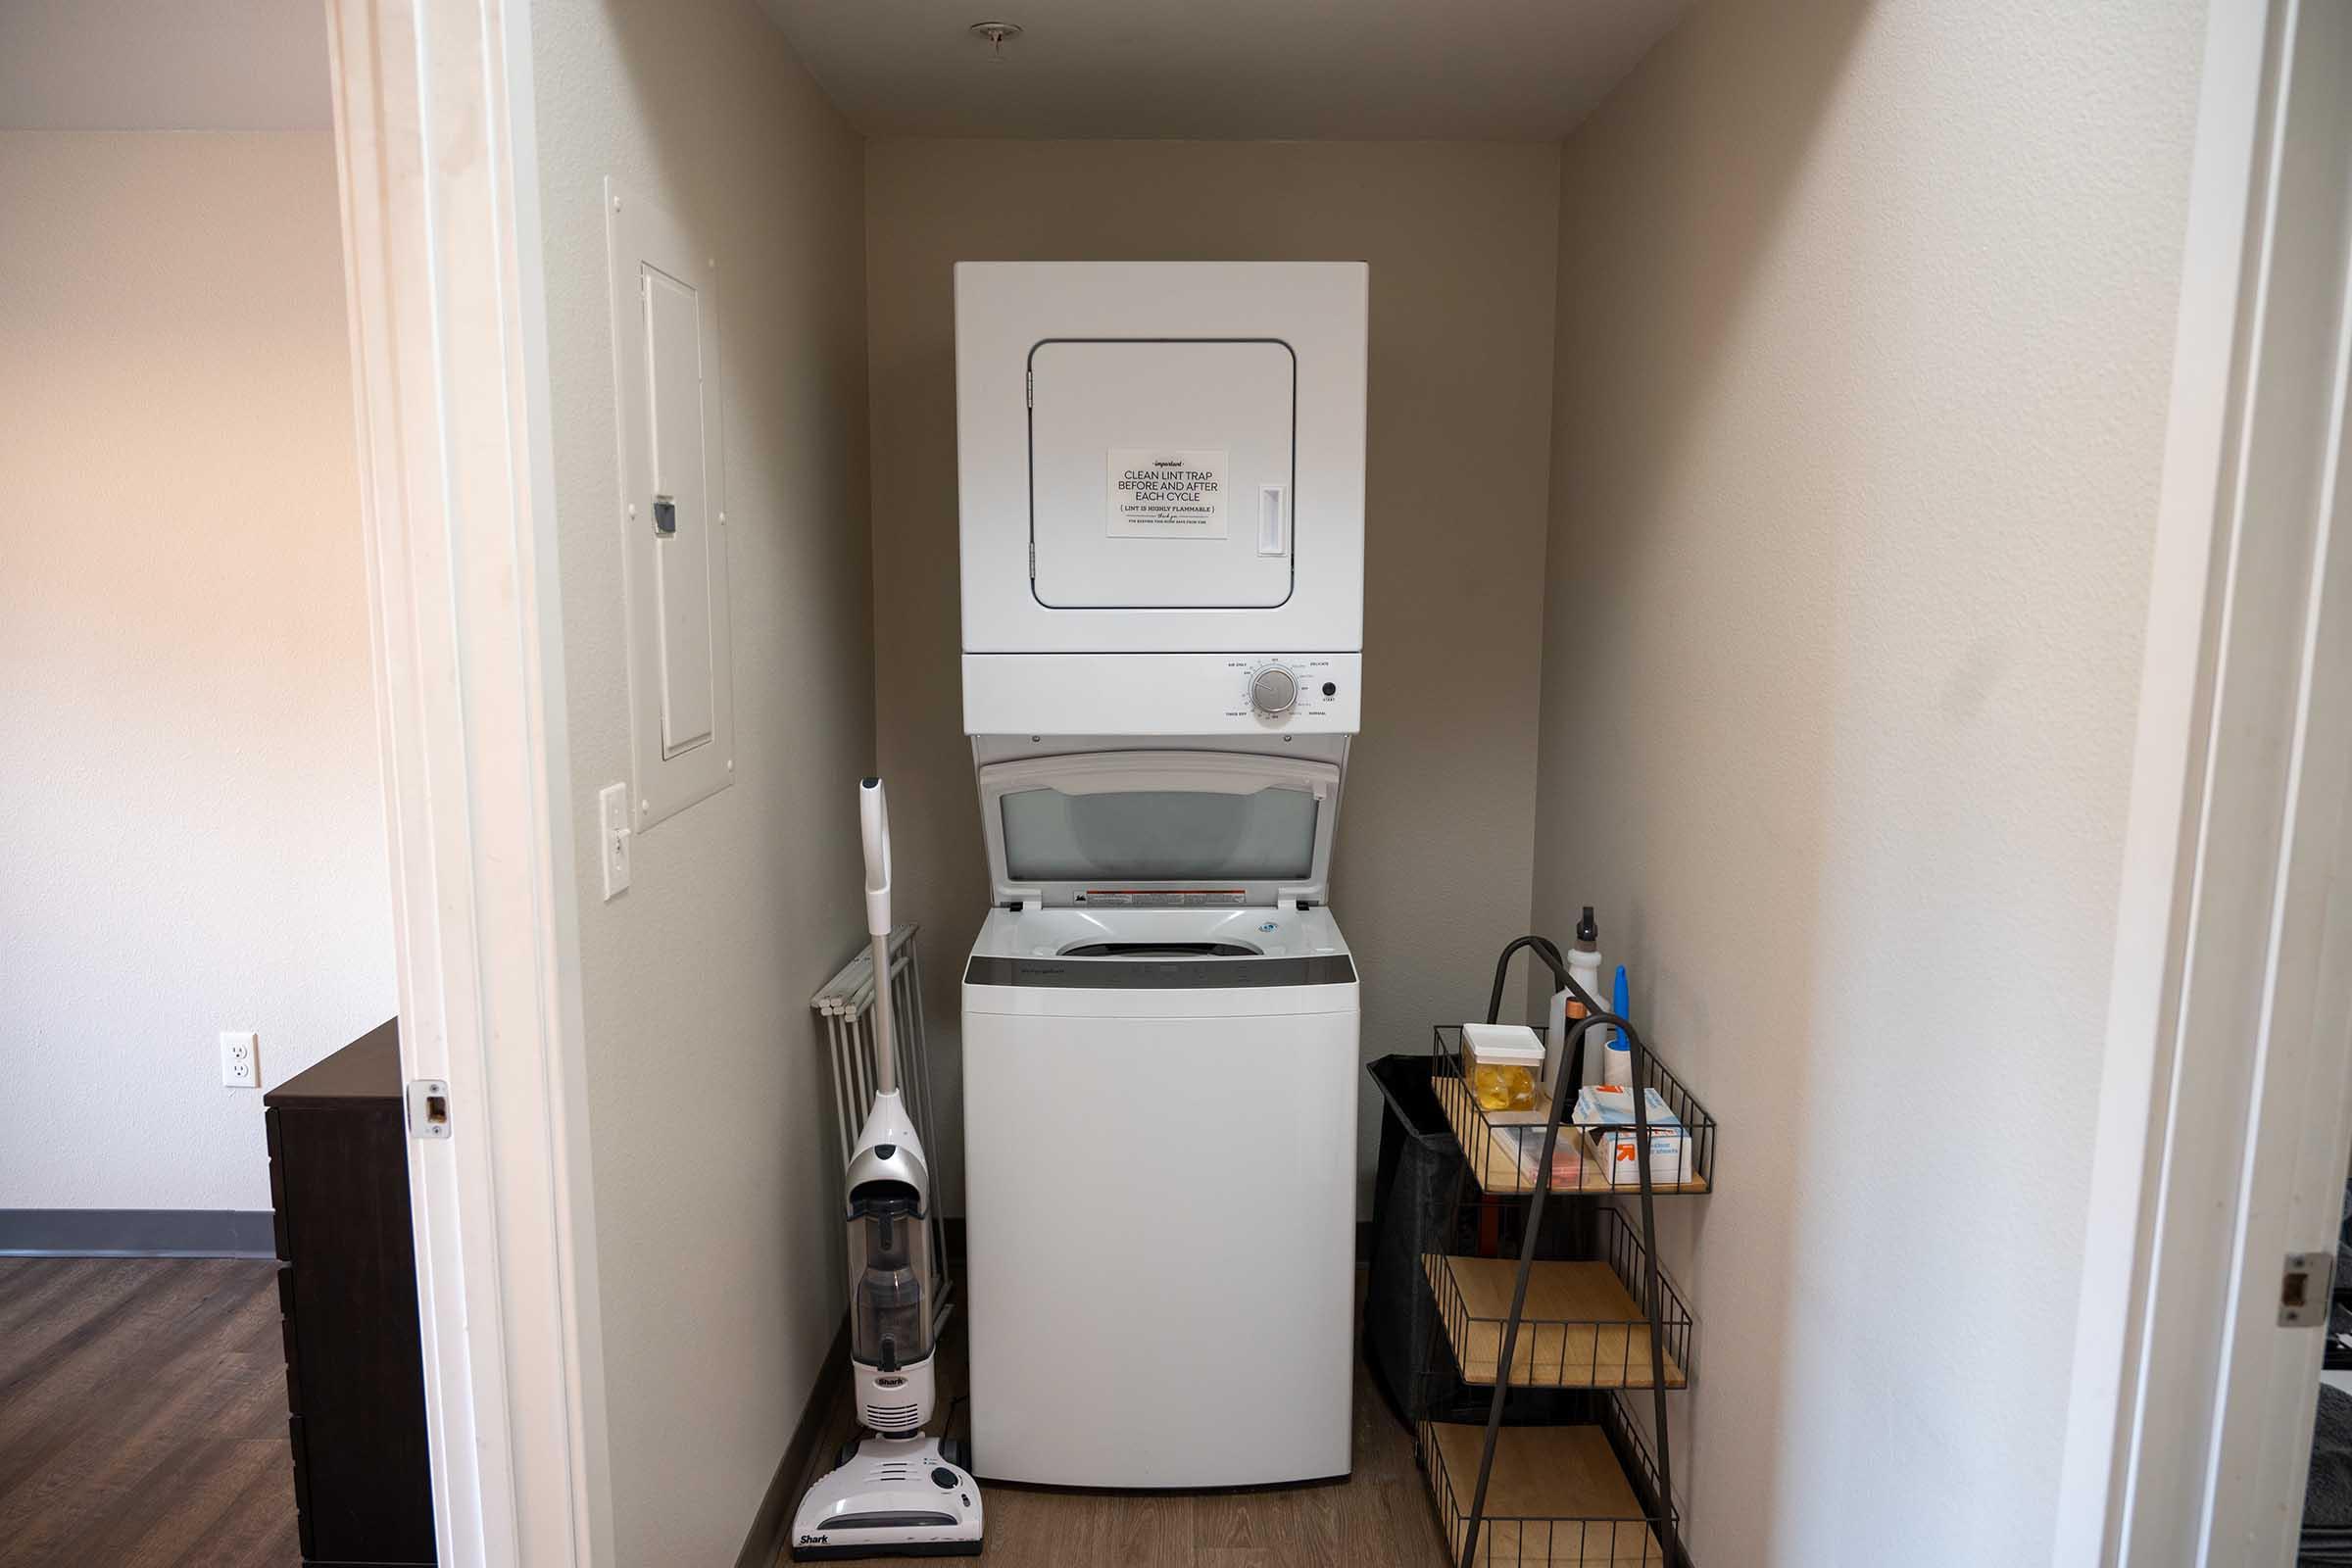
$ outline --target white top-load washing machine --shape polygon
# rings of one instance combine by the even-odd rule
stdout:
[[[964,970],[962,1022],[973,1467],[984,1479],[1135,1489],[1266,1484],[1345,1475],[1349,1465],[1358,972],[1327,904],[1330,856],[1360,691],[1367,270],[1363,264],[990,264],[956,269],[964,706],[980,796],[994,903]]]

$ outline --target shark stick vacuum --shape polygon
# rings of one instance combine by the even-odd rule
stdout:
[[[792,1555],[797,1560],[876,1556],[977,1554],[981,1548],[983,1512],[978,1489],[950,1444],[922,1432],[935,1407],[935,1298],[928,1221],[929,1175],[919,1138],[899,1095],[889,974],[891,866],[886,803],[880,779],[865,778],[859,792],[867,919],[875,976],[876,1093],[848,1166],[846,1186],[853,1374],[859,1426],[872,1434],[846,1448],[837,1468],[816,1481],[801,1502],[794,1522]]]

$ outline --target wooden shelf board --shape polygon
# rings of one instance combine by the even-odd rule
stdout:
[[[1516,1387],[1646,1389],[1652,1387],[1649,1330],[1642,1312],[1606,1262],[1537,1261],[1533,1264],[1510,1381]],[[1469,1384],[1493,1387],[1496,1377],[1500,1344],[1518,1267],[1515,1259],[1430,1255],[1423,1259],[1462,1379]],[[1670,1353],[1663,1357],[1668,1388],[1687,1387],[1685,1371]]]
[[[1513,1149],[1501,1141],[1479,1110],[1465,1083],[1456,1075],[1437,1074],[1431,1083],[1468,1162],[1473,1181],[1486,1193],[1504,1196],[1530,1194],[1537,1183],[1522,1171]],[[1583,1161],[1581,1182],[1574,1187],[1556,1186],[1551,1191],[1600,1195],[1639,1195],[1638,1185],[1612,1184],[1602,1174],[1595,1159],[1588,1157]],[[1654,1185],[1653,1192],[1663,1194],[1692,1194],[1708,1192],[1708,1183],[1701,1178],[1683,1183]],[[1580,1135],[1575,1128],[1563,1125],[1560,1134],[1561,1142]]]
[[[1598,1426],[1508,1427],[1500,1429],[1475,1561],[1534,1568],[1639,1568],[1665,1563],[1663,1553],[1639,1500]],[[1433,1422],[1422,1429],[1436,1451],[1429,1471],[1453,1559],[1458,1560],[1465,1539],[1484,1437],[1482,1425]],[[1448,1485],[1454,1495],[1449,1509],[1446,1493]]]

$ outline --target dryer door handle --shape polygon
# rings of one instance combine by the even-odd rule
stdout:
[[[1258,544],[1256,553],[1262,557],[1282,557],[1289,553],[1289,521],[1287,486],[1280,484],[1266,484],[1259,487]]]

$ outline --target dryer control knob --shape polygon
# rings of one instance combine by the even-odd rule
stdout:
[[[1296,675],[1287,667],[1277,664],[1261,668],[1252,678],[1250,694],[1253,707],[1261,715],[1274,716],[1289,712],[1297,703],[1298,685]]]

